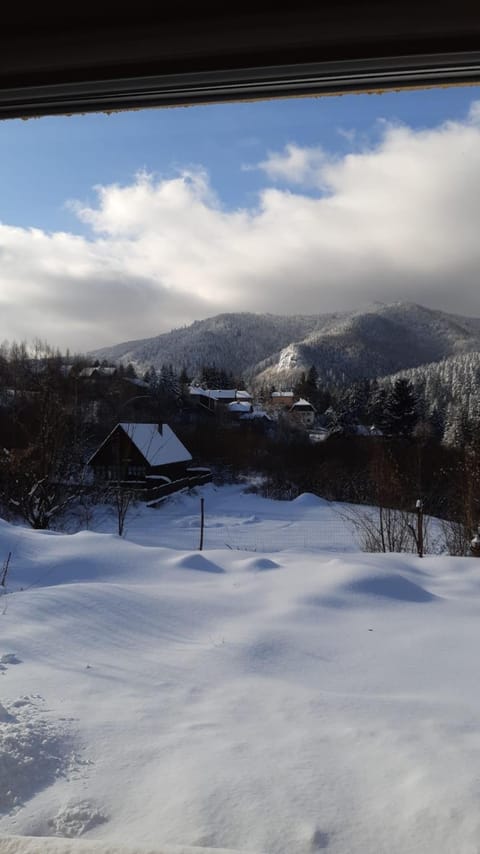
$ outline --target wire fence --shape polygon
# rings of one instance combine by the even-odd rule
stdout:
[[[329,518],[314,522],[298,521],[287,523],[261,523],[257,525],[226,525],[223,533],[227,547],[234,549],[268,552],[291,550],[331,551],[338,552],[357,551],[360,545],[353,526],[349,526],[339,518]],[[217,541],[219,532],[207,532],[206,542],[210,541],[212,545]]]
[[[125,525],[125,538],[140,544],[165,547],[177,550],[221,549],[268,553],[284,551],[313,551],[339,553],[366,551],[418,551],[414,535],[416,522],[415,514],[403,514],[399,511],[387,511],[382,520],[386,544],[385,550],[380,547],[379,508],[330,502],[314,496],[302,496],[292,501],[235,500],[231,502],[205,499],[205,516],[202,543],[201,509],[200,496],[186,495],[169,498],[159,506],[151,508],[140,502],[130,508]],[[469,554],[468,540],[461,547],[451,548],[440,520],[425,516],[424,553]],[[116,531],[115,514],[111,507],[103,505],[97,508],[87,524],[79,515],[68,527],[69,533],[87,527],[94,531],[111,533]]]
[[[220,512],[217,506],[213,513],[206,503],[203,542],[204,549],[226,549],[256,552],[276,552],[288,550],[303,550],[341,552],[358,551],[360,544],[354,524],[342,516],[341,510],[325,502],[321,509],[299,512],[301,508],[295,508],[295,512],[290,513],[290,502],[276,502],[278,511],[276,515],[271,512],[263,513]],[[174,508],[166,507],[151,511],[151,516],[145,520],[145,513],[132,514],[126,533],[127,538],[140,542],[159,545],[182,550],[195,550],[200,548],[201,536],[201,522],[200,505],[197,512],[184,515],[176,515]]]

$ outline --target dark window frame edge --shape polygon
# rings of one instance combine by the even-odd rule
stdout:
[[[392,90],[480,84],[480,52],[436,55],[423,55],[274,66],[142,76],[131,76],[40,85],[27,85],[8,88],[0,86],[0,119],[40,117],[45,115],[74,114],[90,112],[111,112],[132,109],[152,108],[292,97],[384,92]]]

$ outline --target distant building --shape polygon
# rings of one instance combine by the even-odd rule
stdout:
[[[188,465],[192,460],[192,456],[175,434],[173,430],[166,424],[136,423],[118,423],[88,461],[96,480],[113,481],[143,481],[147,484],[155,479],[176,480],[186,475]]]
[[[95,366],[93,367],[85,367],[79,372],[78,376],[83,379],[88,379],[95,380],[114,377],[117,373],[117,368],[114,366]]]
[[[314,407],[305,398],[300,398],[289,410],[289,417],[291,421],[305,427],[312,427],[315,421],[316,411]]]
[[[189,389],[190,398],[192,402],[214,413],[223,412],[228,405],[235,402],[243,402],[252,403],[252,397],[247,391],[234,389],[207,389],[192,385]]]
[[[252,408],[252,411],[245,413],[240,416],[240,423],[253,423],[257,425],[262,425],[265,429],[275,424],[274,419],[264,410],[259,407],[257,408]]]
[[[238,419],[244,415],[252,413],[253,409],[253,405],[249,401],[243,400],[238,400],[227,404],[227,410],[230,415],[234,418]]]
[[[275,409],[283,409],[287,407],[291,407],[293,405],[295,398],[294,392],[290,390],[285,390],[283,391],[277,391],[271,392],[270,399],[270,406]]]

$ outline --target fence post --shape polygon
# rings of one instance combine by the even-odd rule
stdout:
[[[204,534],[204,499],[202,496],[200,500],[201,514],[200,536],[200,540],[199,549],[200,551],[203,550]]]
[[[416,501],[417,523],[417,551],[419,557],[423,557],[424,548],[423,535],[423,503],[421,499]]]
[[[12,554],[13,553],[9,552],[7,557],[3,564],[1,571],[0,584],[1,587],[6,587],[6,580],[10,562]]]

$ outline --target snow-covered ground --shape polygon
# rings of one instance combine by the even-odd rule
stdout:
[[[368,854],[471,854],[480,850],[480,688],[476,670],[480,636],[480,562],[474,559],[362,554],[336,508],[309,495],[292,502],[270,502],[232,487],[204,489],[207,515],[206,551],[197,552],[199,496],[174,496],[161,509],[133,509],[124,540],[111,533],[84,531],[72,535],[34,531],[0,521],[0,564],[12,552],[6,595],[0,597],[0,854],[107,852],[180,852],[189,846],[282,854],[317,852]],[[113,531],[112,517],[96,512],[94,526]]]
[[[359,550],[352,526],[344,521],[345,506],[327,501],[311,494],[303,494],[291,502],[270,500],[246,491],[246,486],[233,485],[219,488],[210,484],[204,487],[172,496],[155,509],[139,503],[128,512],[125,536],[140,545],[161,545],[175,549],[198,550],[200,535],[200,495],[205,499],[205,529],[204,546],[208,549],[228,548],[254,551],[315,550],[338,552]],[[87,519],[87,526],[95,531],[108,532],[116,531],[114,511],[102,505],[93,510],[92,518]],[[87,527],[85,514],[78,508],[68,521],[68,531]]]

